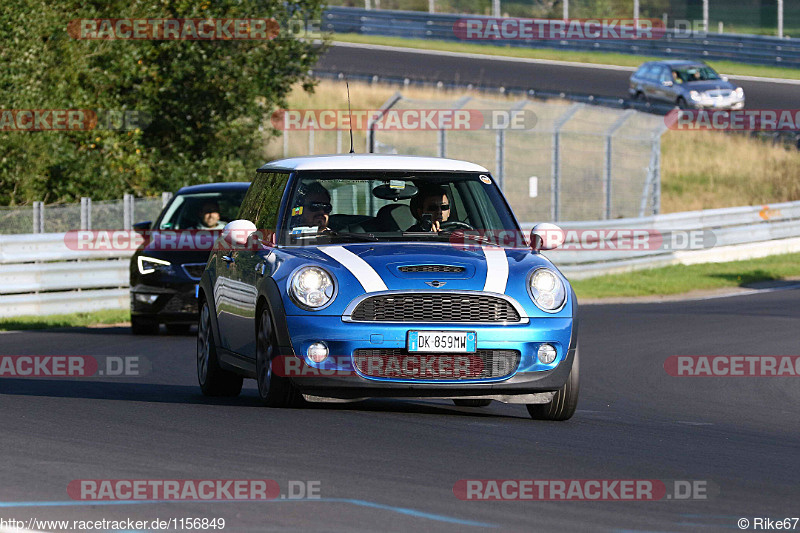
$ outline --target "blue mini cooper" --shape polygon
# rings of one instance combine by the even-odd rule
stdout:
[[[258,169],[236,219],[225,227],[211,254],[197,290],[200,313],[197,344],[197,375],[204,395],[233,397],[241,392],[243,378],[255,378],[262,403],[276,407],[298,405],[305,401],[349,401],[372,397],[392,397],[452,399],[459,406],[485,407],[491,400],[525,404],[533,419],[566,420],[574,414],[578,397],[577,300],[566,278],[539,251],[557,247],[564,238],[553,224],[538,224],[526,239],[500,190],[485,167],[462,161],[425,157],[350,154],[277,160]]]

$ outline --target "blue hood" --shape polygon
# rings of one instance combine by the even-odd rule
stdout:
[[[502,271],[491,266],[483,249],[479,246],[459,246],[448,243],[384,243],[345,244],[341,247],[363,260],[381,279],[387,290],[484,291],[487,281],[487,272],[490,277],[502,276]],[[364,288],[352,270],[324,252],[329,246],[317,247],[281,248],[276,255],[282,264],[273,276],[283,291],[290,275],[297,268],[304,265],[317,264],[326,268],[337,278],[338,294],[333,304],[324,310],[325,315],[341,314],[352,299],[365,294]],[[570,301],[561,312],[553,314],[543,312],[531,302],[526,286],[528,274],[535,268],[548,267],[559,273],[548,259],[527,249],[505,248],[504,252],[508,263],[508,277],[504,293],[518,301],[529,317],[560,316],[571,316]],[[420,265],[437,265],[457,267],[454,272],[403,271],[399,268]],[[285,302],[287,315],[312,313],[295,307],[287,298]],[[426,282],[438,282],[437,287]],[[569,286],[562,275],[562,281]]]

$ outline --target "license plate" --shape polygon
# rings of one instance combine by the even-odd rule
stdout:
[[[476,350],[476,344],[477,336],[475,332],[449,331],[409,331],[408,336],[408,352],[413,353],[474,353]]]

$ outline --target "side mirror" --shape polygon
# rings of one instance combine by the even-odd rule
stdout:
[[[534,251],[549,250],[555,249],[563,245],[565,238],[563,230],[557,225],[550,223],[539,223],[534,226],[531,231],[531,247]]]
[[[238,246],[244,246],[248,241],[251,234],[257,230],[257,229],[254,223],[248,220],[235,220],[230,222],[223,228],[221,236],[225,241]]]
[[[673,82],[668,80],[664,80],[666,81],[662,81],[662,85],[666,87],[671,87],[673,86]]]
[[[147,230],[151,229],[152,221],[142,221],[144,222],[140,222],[133,224],[133,229],[136,230]]]
[[[721,80],[725,82],[728,82],[729,80],[727,76],[721,76]]]

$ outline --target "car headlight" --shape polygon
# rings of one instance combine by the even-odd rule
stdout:
[[[742,87],[737,87],[734,92],[735,96],[739,98],[744,98],[744,92]]]
[[[559,277],[552,270],[545,268],[539,268],[530,275],[528,281],[528,287],[531,298],[536,305],[541,309],[548,312],[556,312],[562,307],[566,299],[566,287]]]
[[[146,256],[138,256],[137,261],[140,274],[144,275],[163,270],[167,270],[170,265],[170,262],[165,260]]]
[[[333,277],[326,271],[320,267],[310,266],[308,267],[302,267],[294,272],[289,283],[289,293],[297,304],[301,307],[311,310],[318,310],[323,308],[329,304],[333,299],[335,295],[335,286]]]
[[[700,100],[702,99],[702,95],[700,92],[696,91],[690,91],[690,98],[693,100]]]

